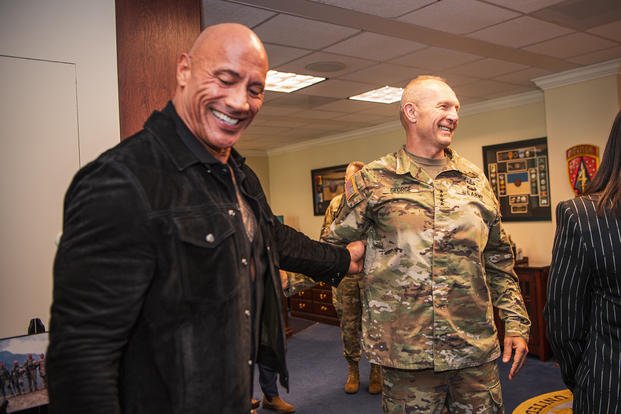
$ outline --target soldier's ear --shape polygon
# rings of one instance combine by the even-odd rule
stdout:
[[[417,118],[416,107],[414,103],[412,102],[407,102],[407,103],[403,105],[403,112],[406,119],[411,123],[416,123]]]

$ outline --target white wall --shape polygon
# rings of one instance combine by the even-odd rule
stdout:
[[[0,221],[4,225],[0,237],[3,250],[0,266],[0,337],[25,334],[30,318],[39,317],[49,327],[49,310],[52,294],[52,262],[55,251],[54,240],[62,225],[62,200],[68,183],[77,169],[103,151],[119,142],[115,17],[115,0],[0,0],[0,46],[3,108],[0,112],[2,128],[2,188],[3,200]]]

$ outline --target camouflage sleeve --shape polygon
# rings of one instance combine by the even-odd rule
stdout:
[[[345,184],[345,192],[337,213],[330,226],[326,231],[322,231],[321,240],[333,244],[344,245],[350,242],[363,239],[369,224],[366,213],[369,192],[366,184],[367,180],[363,176],[362,171],[359,171],[350,178]]]
[[[505,336],[519,336],[528,341],[531,323],[520,291],[518,278],[514,270],[514,258],[508,236],[503,227],[498,214],[491,227],[488,242],[484,252],[484,256],[487,282],[491,292],[493,305],[498,309],[500,318],[505,322]]]
[[[342,203],[344,199],[343,195],[339,194],[332,199],[325,213],[320,235],[321,240],[329,233],[331,224],[340,211]]]
[[[314,286],[317,282],[312,278],[303,274],[290,272],[285,272],[287,273],[288,283],[287,287],[283,290],[285,297],[290,297],[297,293],[310,288]]]

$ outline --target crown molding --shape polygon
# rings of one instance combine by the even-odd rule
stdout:
[[[614,59],[605,62],[569,70],[549,75],[538,77],[531,80],[539,87],[544,90],[573,84],[586,81],[619,74],[619,70],[621,65],[621,59]]]

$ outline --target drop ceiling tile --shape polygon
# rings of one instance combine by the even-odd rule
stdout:
[[[529,89],[524,86],[489,80],[481,80],[469,84],[458,86],[454,88],[456,94],[459,99],[462,94],[466,96],[475,97],[488,98],[492,96],[506,95],[510,95],[522,92]]]
[[[399,119],[400,102],[396,102],[391,104],[375,103],[375,108],[363,111],[360,113],[364,113],[376,115],[381,115],[390,117],[392,116],[395,121]]]
[[[374,85],[378,87],[386,86],[403,87],[403,80],[409,80],[422,73],[418,69],[418,71],[411,67],[391,64],[378,64],[378,65],[355,72],[344,75],[338,78],[341,79],[364,82]]]
[[[346,113],[354,113],[359,111],[363,111],[368,109],[372,109],[376,108],[378,104],[369,102],[349,100],[350,99],[340,99],[330,103],[319,106],[315,109],[321,110],[334,111]]]
[[[280,71],[292,72],[330,78],[334,78],[344,74],[372,66],[378,63],[370,60],[356,58],[347,56],[323,52],[317,52],[300,58],[280,66],[276,68]],[[345,65],[343,69],[336,71],[325,72],[308,69],[307,66],[318,62],[339,62]]]
[[[438,30],[455,34],[463,34],[472,32],[519,16],[520,14],[506,9],[488,4],[475,0],[444,0],[435,3],[413,12],[400,17],[398,20]]]
[[[494,4],[525,13],[529,13],[564,1],[566,0],[485,0],[489,3],[494,3]]]
[[[319,83],[299,90],[297,93],[305,95],[311,95],[336,98],[345,98],[365,92],[369,90],[371,85],[363,83],[337,79],[329,79]]]
[[[264,105],[260,110],[258,116],[266,115],[273,116],[280,116],[290,114],[299,111],[299,108],[290,106],[279,106],[269,103]]]
[[[270,68],[275,68],[296,59],[309,54],[313,52],[306,49],[302,49],[284,46],[276,45],[268,43],[264,43],[268,56]]]
[[[503,45],[517,48],[544,41],[552,38],[571,33],[573,30],[527,16],[524,16],[519,18],[485,29],[469,34],[468,37]]]
[[[355,36],[340,42],[325,49],[328,52],[375,60],[380,61],[389,59],[406,54],[425,47],[423,44],[408,40],[368,32],[364,32]]]
[[[303,110],[303,111],[292,113],[291,116],[294,117],[306,118],[311,120],[324,119],[334,119],[339,117],[344,114],[340,112],[329,111],[315,110]]]
[[[588,32],[594,34],[614,40],[618,42],[621,41],[621,19],[616,21],[589,29]]]
[[[310,49],[319,49],[340,41],[359,32],[358,30],[347,27],[317,21],[283,14],[280,14],[253,29],[261,39],[265,42]]]
[[[394,120],[393,116],[380,115],[374,112],[365,112],[360,113],[356,113],[350,114],[345,115],[341,114],[342,116],[335,119],[340,121],[349,122],[366,122],[376,124],[387,122]]]
[[[592,35],[579,32],[563,36],[523,48],[526,50],[533,52],[560,58],[567,58],[590,52],[608,48],[618,45],[617,43]]]
[[[311,109],[334,101],[337,99],[328,97],[305,95],[296,92],[292,93],[281,93],[278,99],[275,99],[269,102],[270,107],[278,106],[288,108],[297,108],[297,110],[304,109]]]
[[[584,31],[593,27],[603,25],[621,19],[621,3],[617,0],[568,0],[537,11],[531,14],[534,17],[551,23],[555,23],[562,26],[572,28],[579,31]]]
[[[493,80],[510,83],[518,85],[529,86],[533,85],[532,79],[542,76],[551,74],[552,72],[543,69],[537,68],[530,68],[522,70],[503,75],[493,78]]]
[[[257,25],[275,15],[276,13],[253,7],[235,4],[219,0],[202,0],[201,13],[201,19],[202,27],[204,27],[219,23],[228,22],[240,23],[250,27]]]
[[[312,0],[313,2],[326,4],[382,17],[387,18],[392,18],[397,17],[403,14],[418,9],[437,0],[394,0],[388,1],[366,0]]]
[[[495,59],[489,58],[467,63],[446,71],[448,73],[452,73],[474,77],[482,78],[493,77],[520,70],[526,69],[528,66]]]
[[[436,70],[441,70],[456,66],[482,58],[481,56],[449,49],[434,47],[429,47],[392,60],[390,62],[414,67],[423,69]]]
[[[460,85],[471,83],[479,80],[478,78],[467,76],[452,73],[441,72],[437,75],[445,79],[449,86],[454,87]]]
[[[570,58],[569,61],[583,65],[587,65],[604,62],[609,60],[621,58],[621,46],[611,48],[602,50]]]
[[[255,119],[252,124],[254,126],[270,126],[275,125],[281,127],[298,127],[304,125],[308,123],[308,119],[295,118],[289,115],[284,113],[281,115],[265,115],[260,112],[258,116]]]
[[[540,91],[540,89],[534,84],[530,86],[517,86],[513,89],[494,93],[492,91],[484,96],[485,99],[493,99],[526,93],[527,92]]]

